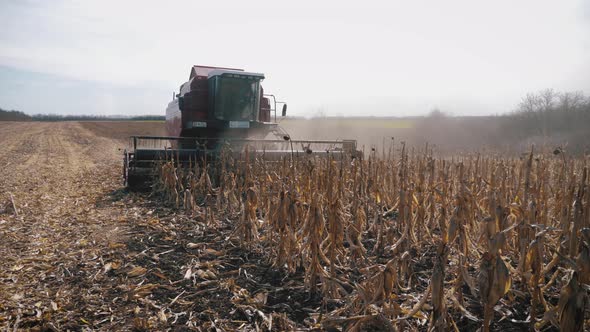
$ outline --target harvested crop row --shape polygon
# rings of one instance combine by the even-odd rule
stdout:
[[[214,228],[221,219],[235,220],[230,239],[247,251],[264,252],[274,268],[288,274],[304,273],[305,285],[311,296],[320,297],[325,306],[323,315],[311,317],[309,325],[355,331],[377,326],[393,330],[461,330],[482,327],[486,332],[493,326],[540,330],[552,325],[564,331],[580,331],[589,326],[584,320],[587,300],[586,286],[590,273],[590,213],[587,159],[566,157],[563,152],[553,155],[535,155],[532,151],[520,159],[476,155],[450,159],[436,159],[428,148],[418,153],[409,153],[403,143],[394,156],[394,148],[379,158],[374,151],[367,159],[316,159],[300,156],[273,162],[247,156],[241,161],[225,157],[214,165],[197,165],[181,169],[168,162],[159,167],[160,178],[153,188],[179,209]]]

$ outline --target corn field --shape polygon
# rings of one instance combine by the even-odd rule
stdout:
[[[564,151],[557,150],[552,154],[536,154],[534,149],[518,158],[479,154],[439,159],[429,147],[413,150],[400,143],[382,152],[372,151],[367,158],[310,158],[303,156],[290,156],[278,162],[265,161],[249,154],[237,161],[225,156],[218,161],[178,167],[171,161],[158,166],[159,176],[153,190],[172,205],[212,229],[230,220],[229,242],[248,252],[262,253],[270,266],[286,276],[303,275],[303,287],[310,297],[320,299],[321,313],[310,318],[312,328],[334,331],[383,330],[387,331],[532,330],[582,331],[590,328],[587,311],[587,286],[590,282],[590,198],[587,159],[568,156]]]

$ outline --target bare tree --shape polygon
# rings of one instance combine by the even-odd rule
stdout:
[[[582,91],[577,91],[575,92],[565,92],[558,95],[558,108],[563,111],[569,112],[580,109],[585,103],[585,97]]]

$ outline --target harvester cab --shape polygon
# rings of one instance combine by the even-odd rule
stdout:
[[[339,155],[358,155],[355,140],[319,141],[308,140],[294,141],[277,123],[277,106],[282,104],[281,116],[286,116],[287,104],[277,100],[274,95],[264,93],[261,83],[264,79],[264,74],[245,71],[241,69],[203,66],[193,66],[189,76],[189,80],[181,85],[178,94],[174,94],[166,109],[166,126],[167,136],[132,136],[129,149],[125,151],[124,162],[124,175],[125,183],[132,187],[145,184],[154,174],[154,163],[166,159],[173,160],[178,163],[199,163],[203,160],[213,160],[220,155],[222,149],[229,146],[235,158],[241,158],[244,150],[248,149],[250,156],[261,156],[266,159],[277,160],[288,156],[293,157],[300,154],[316,156]]]

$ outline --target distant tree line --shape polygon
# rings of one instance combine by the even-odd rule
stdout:
[[[13,110],[5,110],[0,107],[0,121],[43,121],[47,122],[66,121],[165,121],[165,116],[153,115],[129,116],[115,116],[93,115],[69,115],[45,114],[27,115],[21,111]]]
[[[505,146],[510,145],[522,151],[534,145],[537,151],[544,150],[552,150],[557,148],[573,154],[590,154],[590,97],[586,96],[581,92],[557,92],[552,89],[547,89],[536,93],[527,94],[521,101],[513,112],[504,116],[500,117],[500,134],[496,140]]]
[[[30,121],[31,117],[20,111],[12,110],[5,110],[1,108],[0,109],[0,121]]]
[[[589,144],[590,134],[590,97],[585,96],[582,92],[557,92],[552,89],[547,89],[536,93],[531,93],[526,95],[513,113],[506,116],[503,122],[504,134],[511,139],[535,138],[551,142],[560,139],[566,142],[574,148],[581,148],[580,144],[584,143]]]
[[[39,114],[31,116],[33,121],[55,122],[60,121],[165,121],[165,116],[148,115],[138,116],[118,116],[84,115],[67,115],[45,114]]]
[[[547,151],[559,147],[571,153],[590,153],[590,97],[586,96],[581,92],[557,92],[552,89],[547,89],[539,92],[527,94],[512,112],[497,116],[464,116],[452,117],[437,109],[433,110],[429,115],[417,121],[418,134],[417,141],[422,143],[429,142],[452,151],[459,149],[464,150],[478,150],[484,147],[506,151],[520,152],[530,149],[532,145],[536,146],[537,151],[543,150]]]
[[[39,114],[31,116],[34,121],[44,121],[48,122],[63,121],[165,121],[165,116],[146,115],[142,116],[112,116],[90,115],[66,115],[44,114]]]
[[[135,116],[130,118],[130,120],[137,121],[165,121],[165,116],[145,115],[143,116]]]

